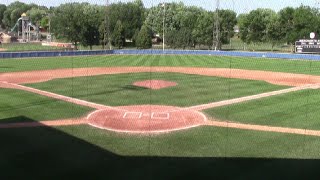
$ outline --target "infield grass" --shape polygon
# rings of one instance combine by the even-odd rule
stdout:
[[[129,74],[124,74],[102,75],[97,76],[57,79],[41,83],[27,85],[34,88],[52,92],[63,95],[101,104],[114,106],[133,105],[145,105],[149,104],[158,105],[168,105],[184,107],[195,105],[204,104],[229,99],[268,92],[286,88],[286,86],[280,86],[274,85],[261,81],[234,79],[215,77],[182,74],[176,73],[133,73]],[[158,90],[153,90],[141,87],[133,86],[132,83],[139,81],[144,81],[147,80],[162,80],[175,82],[179,85]]]
[[[272,126],[290,127],[294,128],[311,129],[320,130],[320,90],[303,90],[305,91],[294,92],[286,94],[250,101],[243,103],[206,110],[205,112],[209,115],[219,120],[225,120],[244,123],[251,124],[267,125]]]

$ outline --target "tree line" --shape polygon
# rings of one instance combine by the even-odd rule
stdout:
[[[102,45],[104,47],[110,45],[120,48],[127,46],[133,46],[144,49],[152,47],[152,38],[157,36],[161,38],[165,33],[165,41],[166,45],[172,48],[195,48],[200,45],[211,49],[213,45],[213,31],[216,22],[219,22],[220,36],[220,44],[227,44],[235,34],[234,28],[237,24],[240,30],[238,35],[243,42],[248,43],[270,42],[274,45],[281,43],[292,44],[298,39],[303,38],[307,38],[310,32],[320,33],[320,19],[319,10],[311,7],[302,5],[296,8],[288,7],[276,12],[270,9],[264,9],[262,8],[250,11],[249,13],[237,15],[234,11],[230,10],[209,11],[199,7],[191,6],[187,6],[182,3],[174,3],[159,4],[150,8],[145,8],[142,0],[133,0],[135,1],[125,3],[121,2],[112,4],[108,6],[95,5],[87,3],[70,3],[62,4],[57,7],[51,7],[39,6],[35,4],[27,4],[17,1],[7,6],[0,4],[0,28],[10,30],[15,24],[22,13],[26,13],[30,18],[34,24],[48,30],[50,24],[50,29],[57,39],[64,39],[73,43],[77,46],[79,43],[84,46]],[[215,13],[219,14],[219,20],[216,19]]]

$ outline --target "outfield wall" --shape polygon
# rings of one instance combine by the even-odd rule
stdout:
[[[111,50],[99,50],[95,51],[42,51],[24,52],[0,52],[0,58],[21,58],[40,57],[50,57],[69,56],[89,56],[100,55],[113,54],[113,51]]]
[[[0,52],[0,58],[19,58],[42,57],[48,57],[71,56],[92,56],[96,55],[119,54],[126,54],[131,55],[129,54],[144,55],[162,54],[175,55],[204,55],[225,56],[249,57],[271,58],[288,59],[297,59],[316,60],[320,60],[320,55],[306,54],[295,54],[283,53],[261,52],[252,52],[230,51],[223,51],[201,50],[164,50],[166,51],[160,50],[96,50],[92,51],[46,51],[24,52]]]

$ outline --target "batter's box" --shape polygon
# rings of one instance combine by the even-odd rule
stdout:
[[[140,119],[142,117],[142,113],[140,112],[126,112],[123,117],[125,119]]]
[[[152,113],[151,118],[152,119],[156,119],[169,120],[170,116],[169,113]]]

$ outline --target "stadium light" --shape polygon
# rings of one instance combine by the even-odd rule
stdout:
[[[108,10],[109,6],[108,8],[109,4],[109,0],[106,0],[105,5],[105,24],[106,22],[105,27],[105,33],[104,42],[103,41],[105,50],[107,45],[108,44],[104,44],[107,42],[108,42],[109,50],[112,50],[111,38],[110,31],[110,22],[109,11],[108,13],[109,9]]]
[[[166,4],[164,1],[162,4],[163,9],[164,8],[163,23],[163,40],[162,38],[163,44],[163,51],[165,51],[165,23],[166,9]]]
[[[215,3],[216,1],[216,9],[214,14],[215,24],[214,22],[213,38],[213,45],[212,47],[214,51],[219,50],[220,46],[220,29],[219,14],[220,0],[216,0]]]

